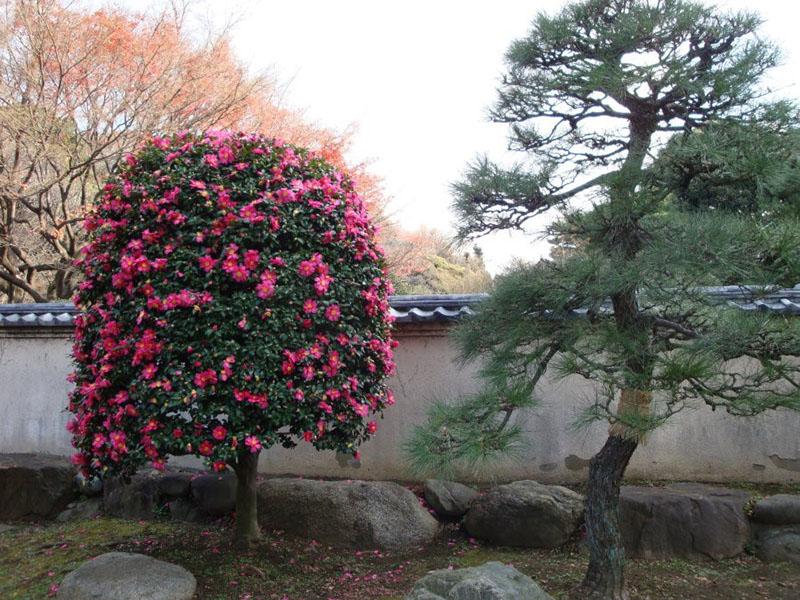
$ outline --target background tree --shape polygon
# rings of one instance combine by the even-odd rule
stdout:
[[[485,266],[481,249],[476,245],[471,251],[467,250],[459,251],[448,237],[440,231],[425,228],[421,228],[415,232],[399,230],[393,238],[386,240],[389,252],[396,258],[391,273],[398,294],[449,294],[485,292],[490,289],[492,279]]]
[[[82,225],[83,213],[96,202],[103,182],[125,154],[154,132],[217,127],[260,132],[317,150],[336,166],[345,167],[345,152],[354,131],[334,132],[308,123],[299,112],[280,106],[276,83],[264,75],[251,75],[232,53],[225,29],[201,39],[190,33],[188,5],[175,2],[155,14],[139,14],[112,7],[92,12],[55,0],[7,0],[0,4],[0,199],[0,302],[41,301],[69,298],[78,282],[72,265],[87,237]],[[362,164],[351,169],[367,203],[377,215],[385,200],[379,183]]]
[[[318,155],[258,136],[216,132],[203,136],[185,133],[168,138],[155,137],[120,167],[105,185],[99,207],[86,223],[93,236],[80,265],[84,279],[75,300],[82,312],[77,318],[73,353],[77,366],[69,408],[75,415],[68,425],[78,452],[73,459],[86,475],[131,475],[145,461],[162,470],[168,455],[196,455],[220,472],[231,466],[238,478],[236,508],[238,541],[248,544],[258,538],[255,479],[260,451],[277,443],[290,447],[303,440],[317,448],[355,453],[358,445],[376,431],[376,421],[368,419],[394,400],[384,381],[393,369],[388,298],[391,289],[366,208],[347,177]]]
[[[582,415],[581,421],[607,420],[610,425],[608,439],[590,463],[586,508],[589,566],[577,598],[626,598],[617,508],[620,482],[642,435],[696,400],[741,416],[781,407],[800,409],[800,367],[786,357],[800,355],[800,323],[778,314],[752,314],[715,302],[703,287],[728,282],[753,284],[747,290],[754,296],[778,278],[799,280],[798,229],[768,222],[763,215],[701,209],[688,213],[648,176],[649,159],[660,137],[751,114],[760,96],[758,81],[777,59],[775,48],[755,35],[761,20],[751,13],[728,14],[689,0],[586,0],[569,4],[557,16],[538,15],[528,36],[512,44],[492,119],[511,125],[510,148],[527,153],[527,162],[507,168],[479,158],[453,190],[462,239],[501,229],[519,228],[536,215],[559,208],[563,216],[551,227],[551,236],[572,248],[563,259],[518,266],[497,280],[491,298],[457,332],[463,360],[481,359],[486,389],[466,402],[436,407],[427,426],[417,429],[411,442],[413,461],[423,469],[451,461],[469,462],[506,449],[518,440],[513,413],[532,404],[536,385],[545,374],[582,377],[594,384],[596,397]],[[764,247],[775,234],[793,243]]]

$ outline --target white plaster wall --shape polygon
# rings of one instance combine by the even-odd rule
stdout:
[[[72,452],[68,433],[65,428],[68,418],[66,410],[68,393],[71,385],[65,380],[72,368],[70,355],[71,343],[67,336],[55,334],[34,337],[29,333],[6,335],[0,330],[0,452],[32,452],[54,454],[68,454]]]
[[[780,411],[749,419],[737,418],[702,407],[681,413],[651,435],[635,455],[627,474],[632,478],[704,480],[800,481],[800,414]],[[412,426],[423,421],[431,399],[455,397],[475,388],[473,367],[460,371],[453,365],[454,351],[446,336],[416,335],[401,332],[397,354],[398,372],[392,383],[398,404],[387,410],[374,439],[363,446],[360,465],[331,452],[318,453],[304,444],[293,450],[272,449],[263,455],[261,469],[264,473],[379,479],[411,479],[400,449]],[[69,386],[65,378],[70,370],[69,341],[63,334],[34,337],[6,334],[0,340],[0,452],[36,452],[70,454],[69,436],[64,428],[67,418],[64,409]],[[606,428],[602,423],[575,431],[571,424],[592,393],[591,388],[576,379],[554,382],[546,380],[539,390],[540,407],[521,416],[526,435],[525,444],[517,457],[492,466],[477,474],[464,474],[466,478],[486,480],[534,479],[557,482],[578,481],[585,477],[588,460],[603,444]],[[184,464],[198,464],[191,460],[181,459]]]

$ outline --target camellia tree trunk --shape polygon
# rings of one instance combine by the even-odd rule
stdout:
[[[257,518],[257,489],[256,484],[258,469],[258,461],[260,453],[254,453],[244,450],[239,454],[235,469],[237,480],[236,511],[236,543],[244,548],[250,546],[259,540],[261,536]]]

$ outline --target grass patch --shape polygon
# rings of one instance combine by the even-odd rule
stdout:
[[[184,566],[198,578],[198,600],[248,600],[265,599],[312,600],[334,598],[338,600],[400,600],[418,578],[434,568],[475,566],[491,560],[509,563],[534,578],[555,598],[565,598],[570,589],[579,583],[588,559],[576,545],[552,551],[485,547],[465,537],[456,527],[449,527],[439,542],[409,554],[334,549],[309,540],[288,539],[279,532],[270,533],[258,547],[247,553],[238,552],[230,545],[231,529],[226,523],[205,526],[158,521],[140,522],[103,518],[67,524],[23,525],[0,534],[0,599],[45,599],[62,577],[86,559],[113,550],[143,553]],[[689,561],[683,560],[629,561],[628,578],[632,598],[725,600],[765,598],[790,600],[800,597],[800,566],[785,564],[766,565],[751,556],[722,561]]]

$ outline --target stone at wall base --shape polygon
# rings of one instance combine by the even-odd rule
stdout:
[[[772,525],[800,525],[800,495],[790,494],[776,494],[759,500],[755,505],[753,511],[752,519],[757,522]]]
[[[207,474],[198,476],[191,480],[191,495],[200,512],[211,517],[221,517],[231,513],[235,510],[237,481],[235,475],[228,473],[224,474]]]
[[[437,480],[426,480],[424,486],[424,496],[427,503],[436,513],[440,517],[444,519],[458,519],[465,515],[471,502],[478,494],[475,489],[453,481]]]
[[[800,524],[794,525],[781,525],[777,526],[756,524],[753,542],[756,556],[766,563],[781,562],[788,562],[800,565]]]
[[[360,549],[382,549],[400,551],[410,551],[431,542],[438,532],[440,524],[421,505],[418,498],[409,490],[395,483],[351,480],[347,481],[323,481],[307,479],[279,478],[262,481],[258,486],[258,515],[261,526],[266,530],[282,530],[289,534],[336,546]]]
[[[750,526],[744,509],[750,498],[750,494],[743,491],[692,483],[681,483],[660,487],[626,486],[621,487],[619,507],[621,532],[627,556],[635,558],[706,557],[716,559],[730,558],[742,553],[750,537]]]
[[[78,495],[74,483],[75,469],[65,457],[31,454],[0,454],[0,520],[38,519],[54,517],[60,512]]]
[[[525,480],[498,486],[473,500],[464,520],[464,527],[470,535],[496,545],[522,547],[550,548],[559,546],[567,542],[580,525],[583,515],[583,496],[562,486],[544,485],[534,481]]]
[[[160,475],[157,471],[143,470],[133,476],[127,484],[119,477],[106,479],[104,483],[103,508],[106,514],[115,517],[134,520],[149,520],[155,518],[155,511],[159,503],[158,484]]]

